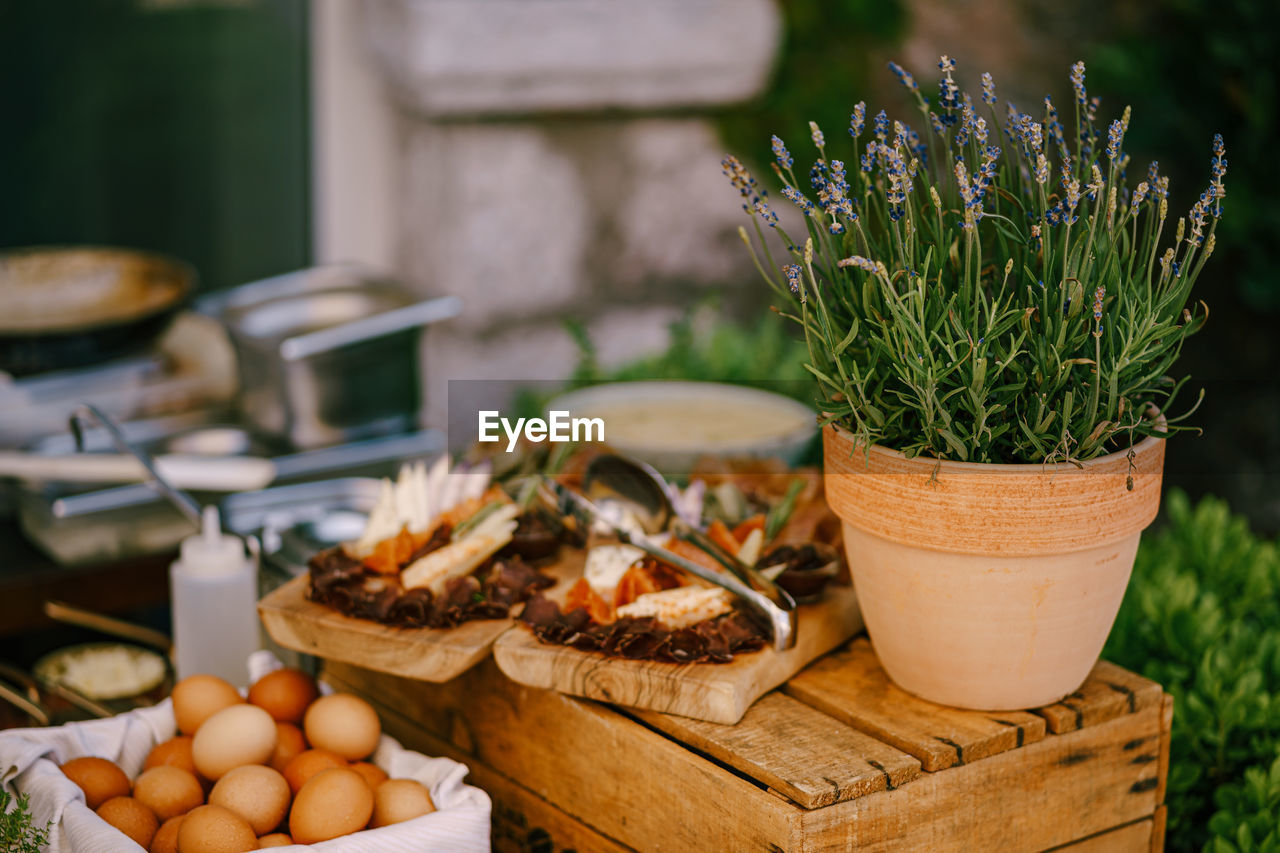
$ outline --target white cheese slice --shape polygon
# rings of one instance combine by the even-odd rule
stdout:
[[[395,537],[406,525],[411,533],[422,533],[430,529],[438,516],[467,498],[480,496],[488,487],[490,478],[488,466],[479,466],[463,471],[450,471],[448,456],[441,455],[429,470],[422,461],[402,466],[395,482],[387,478],[382,481],[381,491],[360,538],[348,547],[348,551],[360,558],[372,553],[378,542]]]
[[[739,560],[749,566],[753,566],[760,559],[763,542],[763,529],[754,527],[741,545],[736,555]]]
[[[467,576],[510,541],[517,527],[516,516],[520,510],[514,505],[507,505],[496,510],[458,540],[429,553],[405,568],[401,574],[401,583],[406,588],[427,587],[434,595],[442,595],[450,578]]]
[[[584,569],[584,577],[592,590],[609,603],[613,603],[618,584],[629,568],[644,557],[644,552],[633,546],[623,544],[597,545],[589,550]]]
[[[641,618],[651,617],[670,630],[678,630],[729,612],[732,608],[732,596],[725,590],[718,587],[678,587],[639,596],[635,601],[618,609],[617,617]]]

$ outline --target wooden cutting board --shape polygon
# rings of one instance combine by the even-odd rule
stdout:
[[[445,682],[459,675],[489,655],[495,640],[514,625],[511,618],[469,621],[450,629],[404,628],[388,626],[374,621],[347,616],[328,606],[306,599],[309,578],[305,575],[294,579],[265,596],[258,604],[259,616],[269,635],[283,647],[300,652],[417,680]],[[567,548],[562,551],[563,559],[542,571],[557,578],[558,584],[547,591],[553,594],[572,583],[581,574],[582,552]]]
[[[863,629],[863,622],[852,586],[829,586],[822,602],[799,607],[797,644],[783,653],[770,648],[736,655],[730,663],[679,664],[614,658],[565,646],[541,643],[527,626],[519,623],[499,638],[493,648],[495,660],[504,674],[520,684],[641,709],[680,715],[715,723],[736,724],[757,699],[794,675],[814,659],[830,651]]]

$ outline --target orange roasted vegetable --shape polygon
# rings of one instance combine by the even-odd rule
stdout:
[[[417,547],[414,537],[405,525],[396,536],[380,541],[369,555],[364,558],[363,563],[366,568],[377,573],[392,575],[397,574],[403,564],[409,561]]]
[[[620,580],[616,588],[614,606],[619,608],[633,602],[641,595],[681,586],[681,581],[669,568],[649,559],[642,564],[629,568]]]
[[[564,612],[568,613],[580,608],[586,610],[591,619],[600,624],[606,624],[614,620],[613,608],[589,585],[585,578],[579,578],[566,595]]]
[[[707,531],[708,537],[717,545],[731,555],[736,555],[740,545],[739,541],[721,520],[717,519],[712,522]]]
[[[753,530],[758,529],[763,530],[765,528],[766,518],[764,514],[757,514],[743,521],[733,528],[732,533],[734,539],[743,544]]]
[[[684,540],[675,540],[667,545],[667,549],[678,556],[684,557],[694,563],[705,567],[717,572],[725,571],[723,566],[713,557],[701,548]]]

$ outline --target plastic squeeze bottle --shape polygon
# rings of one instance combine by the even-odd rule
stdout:
[[[171,601],[177,675],[179,679],[199,673],[216,675],[239,687],[248,685],[247,657],[260,646],[257,610],[257,562],[248,555],[241,538],[221,532],[218,507],[210,505],[203,508],[202,531],[181,541],[179,559],[170,566]]]

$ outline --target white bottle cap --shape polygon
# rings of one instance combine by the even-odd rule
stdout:
[[[219,513],[216,506],[208,505],[203,508],[201,533],[184,538],[180,546],[180,561],[184,570],[201,575],[211,575],[231,573],[244,568],[246,557],[242,540],[235,536],[221,532]]]

